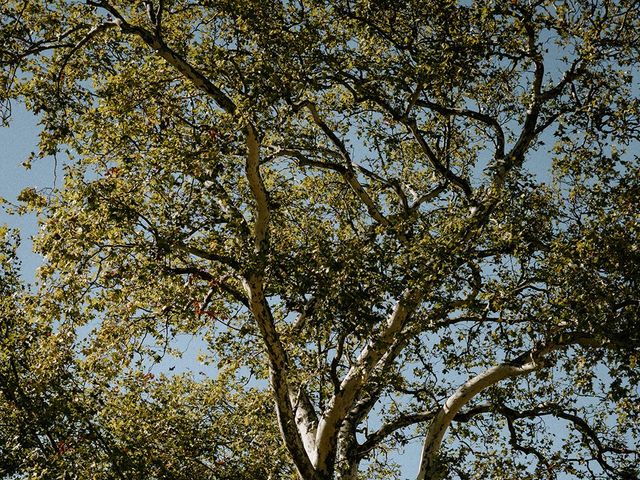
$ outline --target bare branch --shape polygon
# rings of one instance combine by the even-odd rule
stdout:
[[[495,157],[499,159],[504,157],[505,151],[505,137],[503,129],[497,120],[489,115],[473,110],[467,109],[448,107],[426,100],[416,100],[416,105],[427,108],[443,115],[450,116],[458,116],[477,120],[493,129],[495,134],[496,146],[496,150]]]
[[[319,114],[314,104],[308,101],[303,103],[305,105],[311,114],[314,122],[325,134],[338,149],[347,165],[351,165],[352,161],[344,143],[326,123]]]
[[[508,429],[510,434],[510,443],[513,448],[524,453],[536,456],[539,462],[543,464],[548,465],[547,461],[543,454],[535,448],[531,446],[527,446],[523,445],[519,442],[519,436],[515,424],[513,417],[507,415],[506,417]]]
[[[314,121],[331,141],[339,151],[346,165],[340,169],[340,173],[350,186],[361,202],[365,205],[370,216],[379,223],[387,227],[391,227],[389,220],[381,213],[368,193],[359,181],[356,174],[353,169],[353,163],[344,143],[326,123],[319,114],[315,106],[310,102],[305,102],[305,105],[310,112]]]

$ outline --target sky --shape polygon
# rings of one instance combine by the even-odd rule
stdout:
[[[32,243],[31,238],[37,231],[37,221],[34,215],[22,215],[10,214],[11,206],[17,204],[16,198],[21,191],[26,188],[35,188],[39,191],[46,191],[54,186],[55,182],[61,181],[61,165],[56,166],[53,157],[34,162],[29,170],[22,163],[28,158],[29,154],[37,148],[38,118],[26,110],[24,106],[16,102],[12,106],[12,115],[10,127],[0,127],[0,197],[7,202],[0,206],[0,225],[5,224],[12,228],[17,228],[21,231],[22,243],[19,252],[19,256],[22,261],[22,273],[25,281],[32,282],[36,269],[40,263],[40,257],[32,252]]]

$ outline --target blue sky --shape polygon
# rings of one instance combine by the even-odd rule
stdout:
[[[34,162],[29,170],[22,165],[31,152],[37,149],[37,135],[39,131],[38,120],[35,116],[26,110],[24,106],[16,102],[12,107],[12,119],[9,127],[0,127],[0,197],[8,202],[0,207],[0,224],[6,224],[14,228],[19,228],[22,234],[22,244],[19,253],[22,263],[22,270],[24,278],[28,281],[32,281],[35,271],[40,262],[40,258],[32,252],[32,246],[31,237],[37,232],[37,221],[34,215],[12,215],[7,212],[11,210],[11,204],[16,204],[16,196],[25,188],[32,187],[40,191],[45,191],[53,187],[55,182],[61,182],[61,165],[57,166],[57,181],[55,176],[56,168],[54,159],[50,158]]]

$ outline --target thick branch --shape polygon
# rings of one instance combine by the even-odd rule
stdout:
[[[296,392],[289,383],[289,363],[286,352],[276,328],[263,291],[263,265],[261,261],[256,272],[251,274],[245,281],[245,287],[251,299],[255,297],[255,301],[250,301],[251,310],[258,325],[267,350],[270,364],[270,379],[276,402],[276,408],[282,435],[302,478],[314,478],[313,465],[316,449],[315,441],[317,420],[315,412],[301,384]],[[268,234],[270,215],[268,196],[260,171],[260,163],[259,144],[255,127],[249,123],[246,128],[248,149],[245,166],[245,172],[255,203],[254,242],[254,251],[260,258],[268,252]]]
[[[299,385],[297,392],[290,391],[290,400],[293,406],[297,428],[300,433],[304,448],[313,464],[317,451],[316,442],[316,438],[318,419],[315,409],[303,385]],[[293,387],[290,384],[290,389]]]
[[[275,327],[271,312],[264,295],[262,275],[262,266],[258,266],[258,271],[248,274],[243,280],[243,285],[247,294],[249,307],[258,326],[267,351],[270,367],[270,380],[276,404],[276,410],[282,435],[301,477],[305,479],[315,479],[316,475],[297,427],[296,416],[292,407],[288,382],[288,358]],[[233,114],[236,110],[236,106],[226,94],[167,45],[160,37],[157,28],[155,34],[141,27],[132,25],[125,20],[118,10],[105,1],[91,2],[97,6],[104,8],[116,18],[115,22],[123,33],[136,35],[190,81],[196,87],[208,95],[226,112]],[[268,246],[268,227],[270,215],[268,204],[268,195],[259,170],[259,142],[255,127],[249,122],[246,127],[247,141],[247,152],[245,171],[256,205],[254,229],[254,249],[257,254],[265,254]],[[190,253],[203,256],[203,252],[190,249]]]
[[[289,363],[286,352],[276,328],[263,291],[263,265],[261,258],[268,252],[268,234],[270,215],[268,196],[260,171],[260,160],[259,143],[255,127],[250,122],[246,128],[248,149],[245,166],[245,172],[255,203],[254,242],[254,251],[259,257],[260,262],[257,266],[257,271],[249,275],[245,282],[245,288],[250,298],[250,307],[258,325],[269,356],[271,385],[276,401],[276,409],[282,435],[302,478],[316,478],[313,466],[316,449],[315,440],[317,419],[311,403],[301,384],[295,392],[289,382]]]
[[[522,129],[516,142],[504,159],[498,161],[495,167],[490,196],[495,196],[501,190],[507,175],[512,169],[520,166],[524,161],[525,154],[536,137],[536,128],[543,101],[542,87],[545,71],[543,58],[537,47],[537,35],[531,19],[526,17],[524,23],[527,39],[527,55],[533,60],[534,66],[533,79],[531,89],[531,98],[526,113]],[[493,204],[497,199],[489,198],[488,203]]]
[[[304,442],[298,429],[298,423],[291,399],[291,389],[289,383],[289,361],[284,347],[277,332],[270,308],[265,298],[261,276],[257,274],[251,274],[242,281],[249,300],[249,307],[257,324],[267,352],[270,370],[270,384],[274,397],[277,416],[282,437],[301,478],[305,480],[312,480],[317,478],[312,462],[306,450]]]
[[[493,367],[471,379],[459,388],[445,402],[436,415],[429,428],[424,442],[417,480],[439,480],[446,474],[438,460],[441,443],[448,428],[463,407],[473,399],[479,393],[505,379],[512,378],[532,372],[544,366],[545,356],[551,352],[569,345],[598,346],[603,344],[590,335],[579,333],[568,333],[560,335],[549,343],[541,345],[521,355],[515,359]]]
[[[317,465],[318,471],[326,474],[331,471],[335,458],[337,437],[343,422],[353,405],[363,386],[380,363],[393,354],[397,339],[417,300],[415,292],[407,290],[397,304],[394,310],[387,320],[387,324],[378,335],[371,339],[367,345],[362,351],[342,381],[338,392],[332,397],[324,414],[319,423],[317,433],[318,458]]]
[[[423,446],[418,480],[436,480],[442,478],[445,474],[438,462],[438,456],[442,440],[448,428],[460,410],[479,393],[489,387],[505,379],[528,373],[540,367],[531,356],[531,361],[519,365],[510,362],[493,367],[468,381],[451,396],[446,401],[442,408],[438,411],[428,430]]]
[[[259,156],[259,145],[256,131],[254,125],[248,124],[247,129],[247,142],[248,150],[245,165],[245,173],[256,204],[256,213],[254,227],[254,251],[259,254],[266,254],[268,239],[268,229],[270,214],[268,196],[259,168],[260,161]]]

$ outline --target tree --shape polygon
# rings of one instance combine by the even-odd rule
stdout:
[[[35,377],[46,394],[37,410],[53,429],[73,429],[74,449],[56,448],[55,462],[2,465],[8,475],[75,475],[79,478],[241,478],[392,478],[398,474],[389,457],[420,441],[419,478],[639,478],[638,312],[640,171],[635,153],[639,138],[637,72],[640,41],[640,6],[633,0],[386,1],[166,0],[9,1],[0,6],[5,117],[9,119],[11,99],[21,98],[42,120],[38,158],[62,153],[68,158],[63,187],[46,196],[32,189],[22,193],[23,208],[39,211],[42,225],[36,244],[45,259],[30,313],[10,318],[23,331],[64,333],[66,376],[53,376],[46,361]],[[180,342],[186,335],[198,338],[207,379],[169,372],[151,379],[152,365],[180,355]],[[23,444],[16,451],[35,448],[40,460],[48,447]],[[11,403],[11,389],[4,389],[2,401]]]
[[[264,422],[263,416],[269,417],[270,404],[266,392],[239,389],[222,378],[197,382],[185,375],[162,376],[158,379],[148,372],[136,371],[107,385],[101,383],[102,378],[79,370],[74,361],[74,334],[66,325],[55,328],[38,312],[38,298],[27,293],[20,284],[15,255],[15,234],[4,229],[2,243],[0,287],[2,293],[0,333],[0,415],[2,419],[0,434],[0,475],[4,478],[210,478],[236,480],[260,478],[285,478],[291,475],[291,467],[274,444],[278,440],[274,422]],[[271,458],[255,460],[255,454],[273,448]],[[248,443],[256,449],[242,449]]]

